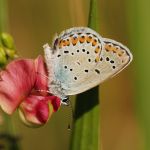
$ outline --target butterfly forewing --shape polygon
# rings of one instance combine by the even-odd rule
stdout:
[[[80,93],[94,86],[96,86],[95,85],[94,81],[91,86],[91,78],[94,79],[98,75],[93,73],[93,69],[97,64],[100,58],[100,54],[102,50],[102,43],[101,39],[102,39],[97,33],[92,30],[88,28],[74,28],[70,30],[68,30],[57,37],[58,43],[59,44],[55,45],[57,52],[57,53],[54,65],[55,65],[55,74],[57,78],[61,81],[61,86],[64,90],[65,95],[70,95]]]

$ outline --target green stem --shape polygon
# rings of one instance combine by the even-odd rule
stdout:
[[[75,113],[75,117],[73,130],[70,148],[72,150],[100,150],[99,127],[100,129],[99,120],[100,120],[99,105],[98,87],[96,87],[92,89],[77,96],[76,100]],[[91,0],[90,5],[89,19],[88,26],[93,29],[97,31],[99,27],[98,20],[99,22],[98,15],[98,0]]]
[[[89,27],[95,30],[96,31],[100,30],[99,29],[99,19],[98,4],[98,0],[90,0],[90,6],[89,17],[88,21],[89,19],[88,23],[88,27]]]

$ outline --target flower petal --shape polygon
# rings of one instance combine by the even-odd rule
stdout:
[[[59,98],[55,96],[50,96],[50,99],[53,106],[54,112],[56,112],[59,108],[61,104],[61,102],[60,98]]]
[[[45,64],[42,56],[38,56],[38,57],[35,61],[35,66],[36,76],[36,80],[34,88],[37,90],[40,90],[44,92],[42,92],[40,93],[44,93],[45,90],[46,95],[47,94],[49,93],[46,93],[46,92],[48,89],[48,80],[46,66]]]
[[[19,110],[21,118],[26,125],[34,127],[38,127],[46,123],[54,111],[56,111],[60,106],[60,99],[54,97],[53,96],[51,100],[51,96],[43,96],[31,95],[23,101],[20,106],[20,110]]]
[[[6,68],[6,70],[1,72],[0,75],[0,105],[5,112],[11,115],[20,104],[20,113],[21,115],[23,120],[29,125],[35,125],[37,126],[45,124],[53,112],[57,111],[60,106],[61,102],[60,99],[55,96],[53,96],[46,92],[44,94],[38,91],[42,90],[40,91],[46,91],[48,90],[47,85],[48,80],[46,67],[43,59],[40,55],[36,60],[28,59],[22,59],[11,62]]]
[[[11,62],[6,68],[6,70],[1,72],[0,75],[1,79],[0,84],[0,105],[5,112],[11,115],[18,106],[23,99],[29,94],[33,87],[35,82],[36,75],[35,70],[34,61],[30,59],[21,59]]]

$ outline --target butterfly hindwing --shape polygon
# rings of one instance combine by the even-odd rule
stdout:
[[[112,77],[117,74],[127,66],[129,65],[132,60],[132,55],[127,47],[122,44],[118,42],[107,38],[103,38],[104,46],[101,54],[100,57],[101,60],[97,67],[100,69],[101,73],[101,79],[100,83],[109,78]]]

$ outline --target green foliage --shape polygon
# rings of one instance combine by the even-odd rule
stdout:
[[[149,30],[150,25],[150,21],[149,16],[150,12],[149,5],[150,7],[150,2],[149,0],[137,1],[136,0],[130,1],[128,0],[127,6],[128,10],[127,12],[128,14],[128,26],[129,26],[131,46],[134,51],[134,59],[135,77],[134,75],[135,83],[135,91],[136,95],[135,96],[135,100],[137,116],[139,120],[142,131],[142,136],[144,137],[145,147],[143,150],[149,150],[150,148],[150,107],[149,109],[150,103],[150,94],[149,96],[150,90],[150,70],[149,66],[150,62],[149,56],[150,56],[149,44],[150,28]]]

